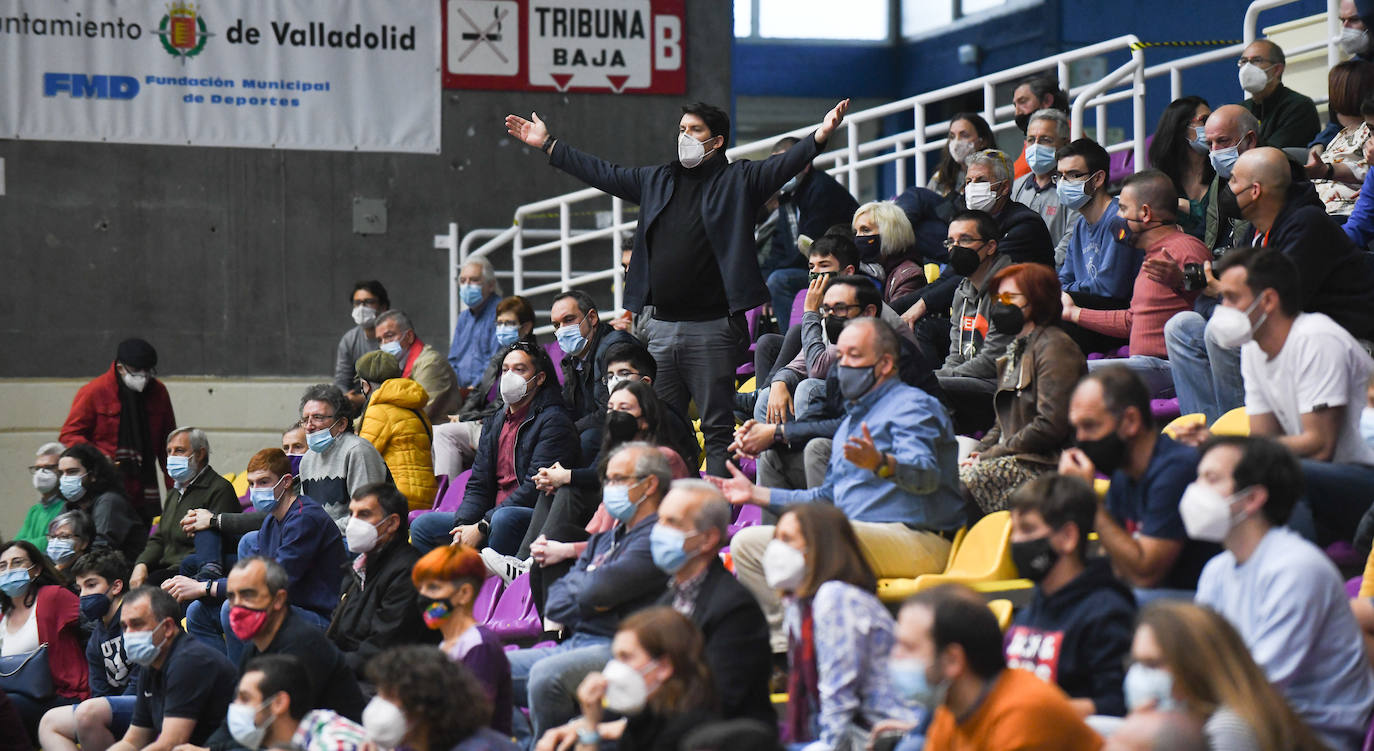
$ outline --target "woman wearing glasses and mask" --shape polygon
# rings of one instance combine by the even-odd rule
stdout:
[[[1015,264],[995,273],[989,285],[996,293],[990,312],[991,324],[1013,338],[997,361],[998,382],[992,399],[997,420],[960,467],[960,479],[966,496],[985,513],[1006,509],[1011,492],[1028,480],[1055,469],[1060,451],[1069,443],[1071,435],[1068,414],[1069,399],[1078,380],[1088,371],[1085,357],[1075,342],[1057,326],[1061,313],[1060,284],[1052,268],[1037,264]]]

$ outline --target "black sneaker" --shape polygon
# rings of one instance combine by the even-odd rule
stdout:
[[[210,562],[205,564],[199,569],[194,578],[197,581],[205,582],[214,581],[224,577],[225,573],[221,564],[217,562]]]

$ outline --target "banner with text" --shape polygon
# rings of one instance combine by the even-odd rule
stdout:
[[[278,0],[270,3],[242,0],[155,3],[144,0],[0,0],[0,138],[262,148],[438,153],[440,149],[440,5],[432,0]]]
[[[685,0],[444,0],[444,88],[665,94],[683,94],[686,88],[685,53]]]

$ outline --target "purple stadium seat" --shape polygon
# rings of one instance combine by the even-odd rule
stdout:
[[[1181,412],[1177,398],[1172,398],[1168,399],[1157,399],[1151,400],[1151,407],[1152,415],[1157,424],[1165,424],[1180,416]]]
[[[474,619],[479,623],[484,623],[490,619],[504,588],[503,580],[499,577],[493,575],[488,577],[484,582],[474,601]]]
[[[564,383],[564,375],[561,366],[561,360],[565,354],[555,339],[554,341],[546,342],[543,347],[550,357],[552,361],[560,384]]]
[[[749,352],[754,352],[759,334],[758,330],[764,309],[760,306],[746,311],[747,328],[750,341]],[[736,373],[739,378],[746,379],[754,374],[754,366],[752,354],[747,356],[745,362],[738,366]]]
[[[747,527],[759,525],[762,521],[761,512],[761,507],[752,504],[748,504],[740,507],[739,513],[734,522],[728,528],[728,534],[731,539],[738,531]]]
[[[534,605],[528,572],[515,578],[502,594],[485,626],[506,643],[536,638],[543,633],[542,620]]]
[[[797,294],[794,299],[789,321],[789,327],[800,324],[802,319],[804,300],[807,292],[807,288],[803,288]]]
[[[409,513],[408,519],[411,524],[421,515],[433,511],[443,511],[452,512],[457,510],[462,500],[468,480],[471,474],[471,470],[467,470],[450,480],[444,490],[436,496],[436,500],[432,508],[428,510],[414,510]]]
[[[1138,170],[1134,160],[1134,149],[1127,149],[1110,154],[1108,182],[1114,183],[1123,180]],[[1153,138],[1153,133],[1146,138],[1144,148],[1147,153]],[[1140,165],[1139,169],[1145,169],[1151,165]]]

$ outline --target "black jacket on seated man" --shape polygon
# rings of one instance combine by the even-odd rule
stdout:
[[[383,546],[366,553],[363,578],[350,567],[346,576],[341,600],[333,615],[326,635],[342,651],[351,671],[361,679],[365,665],[371,657],[390,647],[420,643],[438,643],[441,634],[425,626],[416,600],[417,594],[411,579],[411,570],[421,554],[409,544],[403,533],[395,536]]]
[[[621,620],[638,610],[653,604],[664,592],[668,576],[653,563],[650,547],[650,533],[658,518],[656,513],[647,516],[629,529],[623,524],[594,535],[572,569],[549,588],[544,616],[564,626],[568,631],[610,637],[614,635]]]
[[[598,436],[603,422],[609,394],[606,386],[602,380],[606,372],[605,354],[616,344],[627,343],[638,344],[632,335],[615,329],[603,320],[599,320],[591,335],[586,354],[579,359],[565,353],[561,361],[561,369],[564,376],[562,391],[564,405],[574,420],[578,433],[596,428]]]
[[[1356,248],[1342,229],[1328,215],[1311,182],[1305,180],[1290,184],[1284,204],[1262,244],[1280,250],[1293,261],[1300,271],[1302,311],[1324,313],[1350,332],[1357,339],[1374,340],[1374,270],[1371,266],[1371,255]],[[1254,244],[1255,227],[1249,226],[1235,244],[1241,246]]]
[[[768,625],[756,598],[725,569],[720,559],[716,556],[705,571],[690,612],[685,614],[703,633],[704,656],[710,669],[722,715],[731,719],[744,718],[757,719],[775,728],[777,715],[771,704],[769,686],[771,663]],[[674,593],[671,589],[659,600],[658,605],[674,607]]]
[[[774,270],[785,268],[807,269],[807,256],[797,248],[797,234],[819,239],[830,226],[837,224],[849,225],[859,204],[848,190],[827,173],[813,167],[800,181],[793,194],[780,196],[779,211],[789,208],[795,212],[795,224],[784,216],[779,218],[760,267],[765,279]]]

